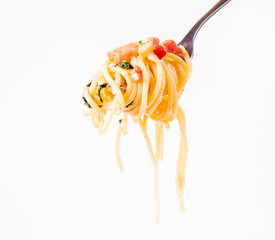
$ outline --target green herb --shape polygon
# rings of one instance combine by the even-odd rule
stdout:
[[[126,108],[130,106],[133,102],[134,101],[130,102],[127,106],[126,104]]]
[[[84,101],[84,106],[85,104],[88,108],[92,108],[86,99],[82,96],[82,98]]]
[[[144,43],[144,41],[143,43],[141,39],[138,43],[140,43],[142,46]]]
[[[102,84],[98,86],[98,95],[100,99],[101,102],[103,102],[102,98],[101,97],[101,93],[100,93],[103,87],[104,88],[109,84],[105,83],[107,84]]]
[[[93,81],[89,82],[86,86],[86,87],[90,87],[90,86],[92,82]]]
[[[120,125],[122,121],[122,120],[121,118],[119,121]]]
[[[125,62],[120,62],[114,66],[118,66],[125,69],[133,69],[133,67],[129,64],[131,63]]]

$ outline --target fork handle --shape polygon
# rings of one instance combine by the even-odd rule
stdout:
[[[200,29],[209,18],[210,18],[223,7],[232,0],[221,0],[213,6],[201,19],[197,22],[183,39],[178,45],[181,45],[185,47],[191,58],[193,57],[193,46],[195,38],[197,34]]]

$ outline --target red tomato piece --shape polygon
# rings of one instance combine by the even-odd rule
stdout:
[[[131,73],[131,79],[136,82],[140,81],[142,78],[142,71],[140,67],[136,65],[135,67],[134,65],[134,68]]]
[[[159,45],[152,51],[159,57],[157,58],[161,59],[166,55],[166,51],[164,47],[160,45]]]
[[[184,56],[183,51],[175,42],[174,40],[167,40],[162,43],[161,44],[167,52],[172,53],[180,57],[183,57]]]

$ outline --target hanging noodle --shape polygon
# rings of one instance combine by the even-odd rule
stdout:
[[[159,46],[158,38],[148,38],[145,43],[131,43],[108,53],[109,59],[103,64],[103,68],[96,74],[83,90],[83,97],[85,104],[90,108],[83,114],[91,117],[94,126],[98,129],[99,133],[105,133],[111,123],[113,116],[123,113],[123,117],[120,121],[116,141],[116,156],[120,170],[123,170],[122,162],[119,151],[121,135],[127,133],[127,117],[131,116],[134,121],[138,123],[146,142],[150,157],[151,157],[155,171],[154,176],[154,184],[157,209],[157,222],[159,218],[159,200],[157,184],[158,170],[159,160],[162,160],[163,154],[164,125],[169,128],[170,122],[177,118],[179,125],[181,135],[179,152],[176,170],[176,185],[180,208],[184,212],[183,201],[183,192],[185,177],[185,171],[187,156],[187,139],[185,129],[185,118],[183,110],[178,103],[191,73],[191,62],[188,54],[184,47],[176,45],[174,41],[168,40]],[[155,154],[150,139],[147,133],[147,126],[148,118],[155,120],[156,141]]]

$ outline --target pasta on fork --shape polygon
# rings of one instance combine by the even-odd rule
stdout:
[[[122,114],[116,140],[116,155],[119,167],[123,169],[119,151],[121,134],[127,134],[127,123],[128,117],[132,117],[133,121],[138,123],[145,139],[149,153],[153,163],[155,171],[154,177],[155,195],[157,206],[157,222],[159,218],[159,199],[157,185],[158,167],[159,161],[163,156],[163,141],[164,127],[169,128],[170,122],[177,118],[181,134],[180,146],[176,170],[176,179],[177,193],[179,198],[180,208],[183,212],[183,192],[185,177],[185,171],[187,156],[187,141],[185,129],[185,116],[183,111],[179,104],[179,100],[184,90],[186,84],[191,74],[191,61],[188,53],[183,46],[179,46],[172,40],[167,40],[160,44],[158,38],[154,37],[150,37],[143,42],[133,42],[118,48],[108,53],[108,60],[105,61],[101,70],[94,75],[92,79],[86,86],[83,91],[83,99],[88,108],[83,114],[91,117],[94,127],[98,129],[99,133],[105,133],[109,126],[114,115]],[[156,147],[154,151],[149,137],[147,133],[147,125],[148,119],[155,121],[156,141]]]

